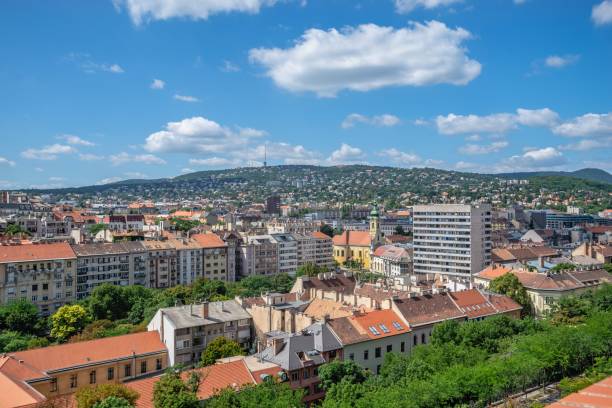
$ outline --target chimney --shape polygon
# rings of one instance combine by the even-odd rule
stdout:
[[[543,256],[540,256],[539,259],[539,263],[541,268],[544,268],[545,261]]]
[[[202,318],[206,318],[205,319],[209,317],[209,303],[206,301],[201,304],[202,314]]]
[[[283,346],[284,342],[282,337],[272,338],[272,344],[274,355],[278,355],[278,354],[281,350]]]

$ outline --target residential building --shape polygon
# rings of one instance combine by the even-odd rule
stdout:
[[[241,275],[244,277],[254,275],[271,275],[278,274],[279,260],[278,246],[276,241],[269,235],[256,235],[245,237],[245,241],[241,248],[241,264],[242,270]]]
[[[308,404],[324,397],[324,391],[321,386],[318,374],[319,367],[324,364],[337,359],[343,359],[342,345],[325,322],[313,324],[297,334],[279,333],[268,340],[267,347],[258,355],[263,361],[270,362],[278,365],[287,373],[289,384],[292,389],[303,389],[305,393],[303,401]]]
[[[148,250],[150,288],[166,288],[175,286],[177,283],[178,265],[177,250],[169,241],[144,241],[143,244]]]
[[[572,252],[572,256],[586,256],[596,260],[603,264],[608,263],[612,263],[612,244],[594,244],[587,242],[581,245]]]
[[[294,293],[265,293],[260,296],[247,298],[243,298],[238,300],[252,318],[256,334],[258,338],[262,338],[266,333],[278,331],[292,333],[299,331],[308,326],[314,323],[314,320],[303,313],[309,304],[309,301],[302,300]]]
[[[594,220],[592,216],[587,214],[570,214],[547,211],[546,214],[546,229],[570,229],[576,226],[583,226],[592,223]]]
[[[176,248],[177,258],[177,284],[189,285],[199,278],[202,277],[203,265],[203,254],[201,244],[195,240],[190,238],[177,238],[168,240],[169,244]]]
[[[129,214],[127,215],[110,215],[109,218],[108,228],[112,231],[116,232],[133,231],[142,231],[144,228],[144,215],[140,214]]]
[[[333,253],[333,249],[332,238],[325,234],[318,231],[314,231],[311,235],[315,242],[314,249],[314,264],[320,267],[326,267],[331,270],[334,266]]]
[[[233,272],[228,266],[228,245],[217,235],[213,233],[209,233],[205,234],[196,234],[191,237],[200,244],[202,248],[202,254],[203,258],[202,267],[203,267],[202,276],[207,279],[227,281],[235,281],[234,277],[229,275],[233,274]]]
[[[413,269],[412,261],[411,250],[402,247],[391,245],[384,245],[377,248],[373,253],[371,271],[391,277],[395,276],[411,274]]]
[[[65,304],[75,300],[76,292],[76,278],[77,258],[69,243],[52,243],[50,244],[32,244],[0,246],[0,305],[21,299],[30,301],[36,305],[43,316],[51,314]]]
[[[279,196],[275,195],[276,196],[271,196],[266,199],[266,212],[269,214],[273,214],[280,215],[280,207],[281,201]]]
[[[392,309],[364,312],[356,310],[352,316],[333,319],[328,322],[330,327],[343,346],[343,355],[345,360],[351,360],[363,368],[374,374],[379,374],[383,363],[385,354],[392,352],[403,354],[410,353],[412,341],[412,334],[409,326]]]
[[[278,273],[286,273],[292,276],[294,276],[296,272],[298,264],[298,241],[294,235],[290,234],[270,234],[271,239],[276,243],[278,256]]]
[[[82,299],[90,295],[96,287],[105,283],[121,286],[135,285],[150,286],[148,250],[141,242],[121,242],[119,243],[106,243],[71,245],[77,259],[77,269],[76,274],[77,278],[76,299]]]
[[[418,205],[413,207],[414,261],[414,272],[418,274],[440,274],[460,278],[469,279],[471,275],[477,273],[491,263],[491,206],[487,204],[472,205],[452,204],[437,204],[435,205]]]
[[[167,346],[170,365],[181,364],[188,365],[197,364],[201,357],[201,353],[211,341],[218,337],[223,336],[240,344],[246,349],[251,346],[251,333],[252,319],[245,309],[235,300],[209,302],[159,309],[146,328],[150,331],[156,331],[163,343]]]
[[[379,228],[380,224],[378,209],[375,205],[370,213],[369,227],[369,231],[356,231],[346,230],[340,235],[333,236],[333,250],[334,260],[340,264],[343,264],[350,261],[359,263],[363,268],[368,269],[371,267],[371,261],[374,250],[383,243],[383,235]]]
[[[133,334],[59,345],[4,354],[0,358],[0,381],[3,391],[0,397],[0,406],[11,407],[40,403],[48,399],[70,394],[85,386],[109,383],[120,383],[164,370],[168,367],[166,347],[155,333],[142,332]]]

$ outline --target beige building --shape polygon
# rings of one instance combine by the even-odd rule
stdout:
[[[217,235],[212,233],[192,235],[192,238],[202,246],[202,254],[203,258],[202,267],[202,276],[208,279],[227,281],[233,281],[234,279],[230,275],[233,273],[228,266],[228,245]]]
[[[203,259],[201,246],[195,239],[181,238],[169,239],[168,243],[176,249],[177,257],[177,284],[192,284],[197,278],[202,277],[202,263]]]
[[[177,282],[178,265],[177,252],[176,248],[167,241],[144,241],[143,243],[148,251],[149,271],[150,287],[157,288],[166,288],[175,286]]]
[[[70,245],[66,243],[53,243],[51,244],[36,244],[0,246],[0,303],[4,304],[16,300],[28,300],[35,304],[39,309],[42,315],[49,315],[63,305],[76,299],[76,273],[77,259]]]
[[[167,353],[165,345],[161,342],[158,335],[151,331],[89,341],[65,344],[5,354],[0,359],[0,389],[7,392],[0,393],[0,407],[12,407],[43,402],[47,399],[73,393],[85,386],[108,383],[119,383],[163,371],[167,366]]]

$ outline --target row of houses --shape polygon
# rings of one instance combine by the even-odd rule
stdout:
[[[294,274],[299,266],[309,263],[330,268],[333,264],[331,253],[331,239],[323,234],[316,232],[309,236],[293,234],[274,234],[256,239],[242,238],[233,234],[221,236],[213,233],[197,234],[187,238],[171,238],[159,241],[140,241],[109,243],[73,244],[64,243],[8,245],[0,246],[0,304],[20,299],[28,300],[37,305],[44,316],[50,314],[65,304],[89,296],[96,287],[106,283],[119,286],[138,285],[154,288],[166,288],[182,284],[190,284],[200,278],[232,282],[241,276],[277,274],[283,272]]]

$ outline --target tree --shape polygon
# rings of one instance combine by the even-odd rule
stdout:
[[[88,300],[88,304],[90,312],[94,320],[103,319],[107,319],[112,321],[126,318],[130,310],[131,305],[122,287],[105,283],[95,288]]]
[[[210,342],[202,353],[200,365],[203,366],[207,366],[215,364],[216,360],[222,358],[245,354],[241,346],[236,342],[221,336]]]
[[[296,273],[296,277],[303,276],[309,276],[311,277],[316,276],[320,273],[324,273],[328,271],[327,267],[322,267],[317,265],[310,262],[307,263],[297,268]]]
[[[345,360],[343,361],[335,360],[321,366],[319,369],[319,376],[323,388],[327,390],[334,384],[344,381],[353,384],[359,384],[364,382],[367,378],[366,372],[352,360]]]
[[[110,396],[95,404],[92,408],[132,408],[135,406],[129,403],[126,399],[119,397],[114,396]]]
[[[564,270],[574,270],[577,268],[575,264],[565,262],[561,262],[549,269],[549,272],[558,272]]]
[[[51,317],[51,330],[50,335],[61,342],[78,333],[84,328],[89,320],[89,316],[86,310],[83,306],[77,304],[75,305],[65,305],[59,308]]]
[[[124,400],[128,405],[126,406],[134,406],[140,395],[135,391],[121,384],[114,384],[111,383],[79,388],[75,394],[78,408],[92,408],[95,406],[98,408],[114,408],[125,407],[122,405],[105,405],[101,407],[98,404],[111,397]],[[107,403],[118,402],[113,400]]]
[[[603,269],[607,271],[608,273],[612,274],[612,263],[606,263],[605,265],[604,263]]]
[[[489,285],[489,289],[494,292],[508,296],[518,303],[523,307],[522,315],[527,315],[532,313],[532,305],[529,296],[517,277],[511,273],[507,273],[492,280]]]
[[[5,230],[5,234],[8,236],[21,235],[30,235],[28,231],[27,231],[22,228],[17,224],[8,224]]]
[[[106,224],[100,223],[96,223],[98,224],[93,224],[88,227],[90,234],[95,235],[99,233],[100,231],[105,230],[108,228]]]
[[[402,225],[397,225],[395,228],[395,234],[400,235],[406,235],[405,230],[404,230]]]
[[[292,390],[287,383],[279,383],[272,379],[269,379],[257,385],[248,385],[242,388],[237,392],[231,387],[226,388],[214,397],[206,401],[203,405],[207,408],[291,408],[305,407],[302,402],[303,390]]]
[[[191,391],[186,383],[181,379],[180,370],[169,370],[163,375],[157,383],[155,383],[154,390],[153,400],[155,408],[199,408],[199,402],[195,392]]]
[[[37,327],[39,320],[38,308],[33,304],[25,300],[20,300],[0,307],[0,328],[7,330],[17,331],[22,333],[29,334],[36,332]]]
[[[320,230],[319,231],[330,237],[333,237],[334,235],[334,228],[327,224],[323,224],[320,228]]]

